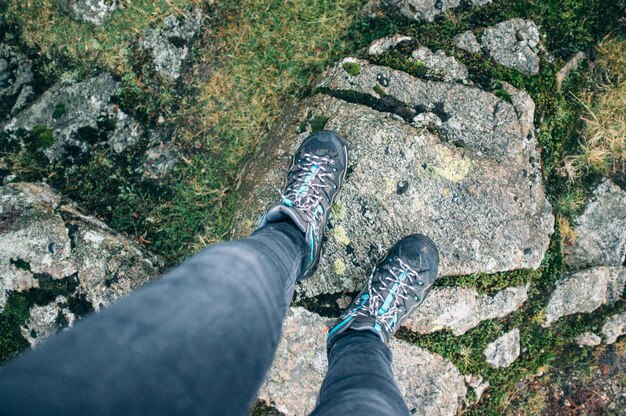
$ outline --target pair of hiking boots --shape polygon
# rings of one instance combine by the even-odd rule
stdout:
[[[354,299],[329,332],[328,346],[348,329],[374,332],[386,343],[405,319],[423,302],[437,276],[439,257],[436,246],[428,237],[421,235],[410,235],[398,241],[375,267],[365,287]],[[313,134],[304,141],[294,156],[280,200],[272,205],[261,219],[260,226],[273,222],[289,219],[304,233],[309,252],[300,280],[310,276],[316,269],[320,259],[323,234],[330,214],[332,204],[345,179],[348,163],[346,143],[332,131],[321,131]]]

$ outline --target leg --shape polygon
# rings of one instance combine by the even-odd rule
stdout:
[[[339,337],[329,349],[328,353],[329,367],[318,398],[318,405],[312,415],[343,415],[354,414],[390,416],[401,415],[408,415],[408,409],[394,379],[391,367],[392,358],[390,350],[377,334],[367,331],[356,331],[348,330]]]
[[[213,246],[192,258],[157,281],[142,288],[110,308],[77,324],[75,328],[58,336],[36,350],[27,353],[0,371],[0,406],[4,414],[186,414],[246,415],[272,361],[280,336],[282,323],[295,282],[308,251],[302,232],[289,222],[279,222],[262,228],[249,238]]]
[[[390,415],[408,415],[408,409],[396,384],[391,369],[391,354],[386,343],[401,324],[424,300],[437,276],[439,257],[434,243],[425,236],[413,235],[404,238],[395,244],[376,266],[366,286],[345,311],[329,333],[328,340],[329,369],[321,390],[315,415],[354,414],[358,411],[365,414]]]

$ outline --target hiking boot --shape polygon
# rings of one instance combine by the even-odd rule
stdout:
[[[289,219],[305,234],[305,239],[310,250],[309,254],[303,266],[304,271],[298,280],[308,277],[316,270],[321,254],[322,237],[330,214],[333,201],[343,183],[347,168],[347,148],[343,139],[333,132],[329,131],[319,131],[310,135],[301,145],[295,154],[293,162],[288,172],[284,189],[280,192],[281,200],[270,206],[266,213],[261,219],[259,227],[263,226],[269,223]]]
[[[365,330],[373,332],[380,336],[383,342],[387,343],[390,338],[401,324],[423,301],[437,277],[439,258],[438,251],[434,243],[428,237],[421,235],[411,235],[397,242],[375,268],[365,288],[353,300],[351,304],[342,314],[340,318],[329,332],[328,337],[328,345],[332,345],[333,341],[342,333],[348,329],[355,330]]]

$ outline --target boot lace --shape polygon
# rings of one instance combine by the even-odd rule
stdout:
[[[336,162],[332,159],[307,153],[306,153],[296,162],[300,169],[295,174],[295,178],[286,188],[284,192],[277,190],[283,201],[299,209],[314,226],[317,232],[320,224],[320,218],[318,208],[324,196],[321,191],[331,186],[336,187],[333,183],[328,183],[335,178],[334,172],[337,170],[331,166]]]
[[[389,262],[378,267],[378,271],[383,275],[380,281],[373,285],[372,283],[373,279],[371,277],[368,284],[368,295],[366,304],[361,308],[350,313],[355,316],[359,315],[376,318],[374,320],[388,331],[393,331],[398,321],[398,314],[405,311],[400,306],[402,301],[412,297],[416,302],[420,300],[417,287],[424,285],[419,273],[399,257],[395,257]]]

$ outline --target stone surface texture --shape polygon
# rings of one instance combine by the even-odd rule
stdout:
[[[482,376],[478,375],[469,375],[465,377],[465,381],[467,385],[473,389],[475,394],[475,398],[473,402],[472,402],[466,398],[466,406],[470,406],[479,402],[481,398],[485,391],[489,388],[490,384],[488,381],[484,380]]]
[[[381,55],[387,52],[403,42],[408,42],[413,41],[413,37],[398,34],[386,37],[373,41],[368,48],[368,55],[373,56]]]
[[[103,24],[117,8],[117,0],[56,0],[59,7],[73,19],[97,25]]]
[[[327,368],[326,351],[326,339],[328,328],[334,322],[301,308],[292,308],[288,313],[283,329],[283,338],[279,346],[273,365],[261,390],[259,396],[262,400],[274,404],[279,411],[287,415],[307,415],[314,409],[318,393]],[[402,341],[393,339],[390,343],[390,348],[393,354],[393,370],[400,389],[412,414],[435,415],[455,415],[466,393],[466,388],[460,373],[451,363],[437,355]]]
[[[434,288],[422,304],[408,320],[404,322],[403,326],[415,332],[426,334],[441,330],[451,330],[454,335],[461,335],[475,327],[484,320],[500,318],[505,316],[520,308],[528,298],[527,287],[521,286],[508,288],[499,292],[493,296],[481,295],[474,289],[461,287],[448,287]]]
[[[603,305],[613,303],[618,300],[626,284],[626,268],[598,266],[569,274],[558,281],[545,310],[546,320],[545,325],[548,326],[560,318],[571,314],[592,312]]]
[[[485,350],[484,355],[487,362],[494,367],[499,368],[505,368],[510,366],[520,355],[520,333],[519,329],[515,329],[507,333],[488,345]]]
[[[580,347],[589,346],[593,347],[601,344],[601,339],[599,336],[592,332],[585,332],[576,337],[575,341]]]
[[[572,71],[576,70],[579,66],[586,58],[586,54],[583,52],[576,52],[568,61],[556,74],[557,90],[561,92],[562,85],[566,78],[567,79]]]
[[[43,127],[53,135],[55,141],[43,151],[51,161],[59,160],[70,154],[88,153],[97,143],[106,140],[114,152],[119,153],[138,142],[146,132],[141,123],[122,111],[113,101],[118,84],[108,73],[84,81],[69,85],[58,84],[47,91],[29,107],[12,118],[3,128],[3,132],[6,136],[19,138],[24,131],[29,132]]]
[[[389,13],[403,16],[407,18],[423,22],[432,22],[435,17],[451,9],[457,8],[462,4],[461,0],[370,0],[364,7],[365,13],[370,14]],[[469,0],[466,2],[475,7],[482,6],[491,3],[492,0]]]
[[[94,218],[83,215],[69,201],[64,201],[46,185],[20,182],[0,186],[0,312],[4,307],[10,292],[26,291],[40,287],[39,282],[48,279],[69,281],[67,286],[73,288],[72,297],[80,299],[96,311],[159,275],[163,263],[160,258],[144,251],[137,244],[114,232]],[[37,336],[28,340],[36,344],[52,333],[51,324],[55,310],[65,316],[65,322],[72,323],[73,319],[67,310],[66,299],[57,299],[49,305],[38,305],[31,310],[31,317],[26,330],[30,335],[31,329]]]
[[[68,309],[67,298],[59,296],[52,302],[43,306],[35,305],[30,308],[29,314],[29,318],[25,325],[21,327],[22,336],[27,340],[32,347],[36,347],[42,344],[45,340],[64,328],[65,323],[71,328],[77,317]],[[59,323],[64,322],[64,324]]]
[[[573,246],[565,249],[565,261],[568,266],[577,269],[596,266],[623,266],[626,258],[626,192],[610,180],[605,178],[594,191],[591,199],[581,215],[574,220],[574,229],[576,236]]]
[[[189,46],[201,29],[203,20],[203,15],[201,9],[197,9],[192,13],[182,16],[169,15],[163,21],[162,25],[153,29],[146,29],[143,34],[143,39],[139,42],[139,46],[143,49],[150,51],[155,68],[158,73],[165,78],[171,80],[177,80],[180,76],[183,65],[189,53]]]
[[[316,85],[340,93],[344,91],[374,99],[383,112],[321,94],[306,100],[285,115],[272,141],[255,157],[242,178],[240,210],[236,213],[236,235],[247,235],[255,226],[255,219],[277,197],[276,188],[281,186],[293,153],[299,144],[307,135],[306,126],[316,119],[325,120],[325,128],[336,131],[346,139],[349,145],[350,169],[343,189],[335,201],[320,266],[315,276],[301,283],[300,291],[307,296],[360,289],[375,263],[393,243],[407,234],[422,233],[431,237],[439,247],[441,257],[440,274],[446,276],[539,267],[547,248],[554,221],[550,205],[545,197],[533,129],[534,104],[527,94],[512,90],[512,104],[476,88],[458,84],[420,80],[398,71],[350,58],[330,68]],[[441,124],[437,135],[409,123],[418,114],[429,112],[438,114]],[[342,68],[345,62],[360,65],[360,73],[353,77]],[[385,90],[384,98],[379,96],[373,86],[379,86]]]
[[[468,30],[456,36],[453,41],[455,45],[459,48],[467,51],[471,53],[475,53],[476,54],[481,52],[481,48],[479,43],[472,31]]]
[[[608,344],[612,344],[616,342],[619,337],[626,334],[626,313],[620,313],[609,317],[606,322],[602,328],[602,333],[605,338],[605,342]]]
[[[507,67],[515,69],[526,75],[535,75],[539,72],[540,60],[538,55],[540,38],[539,32],[533,21],[516,18],[499,23],[497,25],[485,29],[482,35],[481,43],[482,49],[486,54],[497,62]]]
[[[436,52],[432,52],[428,47],[420,46],[412,52],[411,56],[415,60],[421,63],[431,71],[433,75],[440,76],[445,81],[459,81],[466,80],[468,76],[468,72],[467,68],[453,57],[449,56],[442,50],[437,50]]]
[[[26,106],[35,96],[32,85],[33,81],[32,65],[29,59],[18,51],[17,49],[0,42],[0,122],[2,122],[7,115],[14,115]]]

